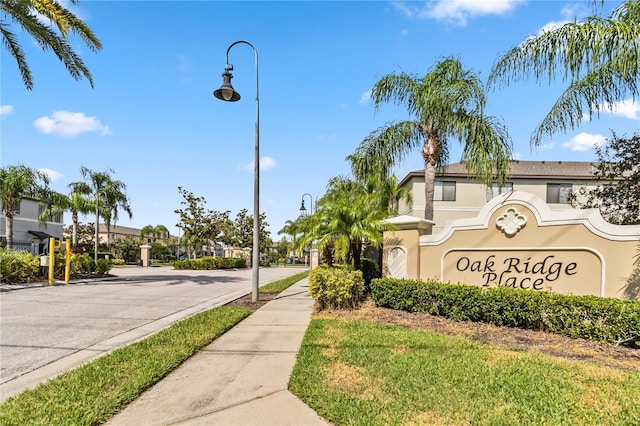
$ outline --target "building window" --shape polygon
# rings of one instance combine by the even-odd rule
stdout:
[[[434,192],[434,201],[456,201],[456,181],[435,181]]]
[[[568,183],[547,183],[547,203],[569,204],[570,200],[570,196],[572,189],[572,184]]]
[[[489,201],[497,196],[513,191],[513,182],[507,182],[500,185],[495,181],[491,186],[487,186],[487,201]]]
[[[52,214],[51,213],[47,219],[48,222],[61,223],[62,221],[62,215],[59,211],[59,213]],[[44,211],[46,207],[44,204],[39,204],[38,213],[39,218],[40,216]]]

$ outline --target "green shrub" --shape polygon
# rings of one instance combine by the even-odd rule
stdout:
[[[111,261],[113,265],[125,265],[125,261],[126,260],[117,258],[118,259],[114,259]]]
[[[107,273],[108,273],[112,266],[111,261],[103,258],[104,259],[98,259],[97,263],[96,264],[95,274],[98,275],[103,275]]]
[[[172,262],[172,266],[176,269],[185,270],[203,270],[222,269],[245,268],[247,267],[246,260],[241,258],[225,258],[207,256],[196,259],[191,259],[177,260]]]
[[[424,312],[457,320],[483,322],[496,325],[538,330],[560,334],[575,338],[581,338],[611,343],[640,344],[640,301],[624,300],[591,296],[576,296],[509,288],[505,287],[487,288],[465,285],[446,284],[435,281],[398,280],[385,278],[373,280],[371,284],[371,295],[377,306],[413,312]]]
[[[355,307],[363,300],[364,294],[364,282],[361,271],[350,271],[345,268],[331,268],[325,265],[321,265],[310,272],[309,277],[309,292],[316,301],[320,310],[327,308],[347,309],[351,309]]]
[[[360,269],[362,272],[364,283],[365,293],[370,293],[370,286],[372,279],[379,278],[381,277],[381,271],[378,264],[375,260],[369,258],[363,257],[361,260],[361,264]]]
[[[35,281],[39,275],[39,267],[40,263],[39,256],[35,256],[26,251],[19,251],[8,249],[0,248],[0,280],[5,283],[15,283]]]

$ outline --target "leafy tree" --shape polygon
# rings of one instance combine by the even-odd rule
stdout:
[[[532,76],[538,83],[547,79],[550,84],[558,78],[569,84],[534,131],[531,138],[531,146],[538,146],[545,135],[550,136],[559,131],[577,128],[582,121],[586,111],[591,119],[604,110],[614,110],[617,103],[629,96],[637,97],[640,72],[640,0],[628,0],[619,5],[608,18],[592,16],[580,21],[571,22],[537,36],[529,37],[506,53],[495,63],[489,78],[489,87],[501,87]]]
[[[196,252],[200,251],[203,247],[211,242],[225,240],[229,240],[229,232],[231,222],[229,218],[229,211],[219,212],[205,209],[206,200],[202,197],[198,197],[181,187],[177,187],[184,199],[181,203],[185,208],[173,210],[179,215],[180,221],[176,226],[183,230],[183,239],[189,246],[193,246]]]
[[[5,217],[5,236],[7,245],[10,249],[13,245],[13,220],[20,206],[22,199],[29,198],[47,200],[49,193],[49,179],[46,174],[37,170],[29,168],[23,165],[14,166],[10,165],[0,169],[0,201],[2,204],[2,211]],[[40,222],[43,221],[41,216]]]
[[[87,25],[69,10],[63,6],[56,0],[0,0],[0,10],[2,14],[0,21],[0,31],[5,46],[16,61],[25,85],[28,90],[33,89],[33,77],[22,48],[10,25],[10,20],[32,36],[36,44],[44,51],[51,50],[65,66],[72,77],[77,80],[86,78],[93,88],[93,78],[82,60],[74,50],[69,40],[69,34],[77,34],[89,49],[95,52],[102,48],[101,42]],[[78,0],[68,0],[73,4],[77,4]]]
[[[128,236],[122,238],[118,238],[114,240],[111,244],[110,249],[113,254],[117,258],[123,259],[126,263],[135,263],[140,254],[140,245],[139,241],[135,238]]]
[[[253,215],[249,215],[247,209],[243,209],[239,211],[233,224],[233,236],[231,240],[231,244],[237,247],[253,247]],[[266,213],[261,213],[259,220],[260,225],[259,230],[259,247],[261,253],[268,253],[272,245],[272,242],[270,238],[270,232],[266,229],[269,225],[266,221]]]
[[[388,171],[392,167],[401,162],[407,154],[420,146],[425,166],[425,219],[433,220],[433,202],[436,167],[447,163],[449,138],[458,139],[463,145],[463,160],[469,172],[488,185],[496,179],[500,182],[506,181],[510,165],[511,140],[505,127],[495,118],[484,114],[486,101],[484,86],[477,75],[465,69],[459,59],[448,57],[437,63],[423,78],[403,73],[384,75],[373,87],[371,97],[377,111],[382,104],[390,102],[404,106],[415,119],[389,123],[374,131],[361,142],[353,155],[347,157],[357,178]]]
[[[575,193],[571,195],[572,203],[576,206],[583,208],[599,208],[603,217],[608,221],[615,224],[640,224],[640,169],[639,165],[640,153],[640,135],[636,133],[632,138],[619,138],[614,134],[606,143],[596,148],[598,163],[595,173],[595,178],[601,181],[610,182],[590,190],[582,187]]]

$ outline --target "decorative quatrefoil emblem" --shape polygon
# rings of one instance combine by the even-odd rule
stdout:
[[[519,212],[514,208],[508,208],[501,216],[496,219],[496,223],[499,229],[506,235],[510,237],[514,235],[521,229],[524,227],[527,221],[527,217]]]

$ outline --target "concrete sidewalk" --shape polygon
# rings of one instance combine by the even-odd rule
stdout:
[[[329,424],[287,390],[290,376],[305,332],[310,320],[314,302],[308,292],[308,279],[304,279],[289,288],[198,353],[142,395],[109,421],[108,425],[277,425],[325,425]]]

